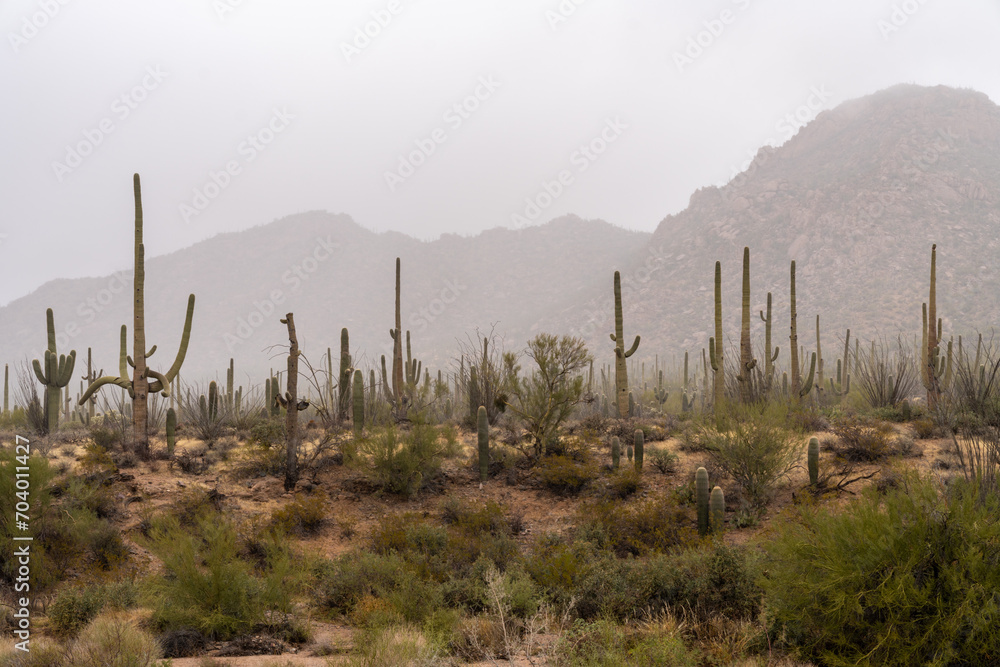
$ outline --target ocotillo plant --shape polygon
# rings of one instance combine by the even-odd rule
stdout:
[[[353,427],[355,438],[360,438],[363,432],[365,418],[364,401],[363,374],[361,370],[355,370],[354,375],[352,388],[353,394]]]
[[[611,335],[611,340],[615,343],[616,375],[615,373],[616,395],[619,417],[624,418],[629,417],[629,389],[627,371],[627,359],[633,355],[640,342],[640,336],[636,335],[633,344],[627,351],[624,346],[623,316],[620,272],[615,270],[614,277],[615,321],[615,333]]]
[[[722,328],[721,281],[721,262],[717,261],[715,267],[714,316],[715,337],[710,338],[709,347],[710,360],[714,376],[714,404],[713,408],[717,414],[721,414],[724,401],[725,382],[724,377],[724,360]]]
[[[710,527],[709,520],[709,505],[710,499],[709,482],[707,470],[703,467],[699,467],[696,472],[696,499],[698,530],[700,535],[706,535],[709,531]]]
[[[338,417],[340,421],[345,421],[347,417],[348,404],[351,396],[350,389],[351,378],[353,371],[352,365],[353,361],[350,353],[348,328],[344,327],[341,332],[341,343],[340,364],[338,386],[339,397],[338,410]]]
[[[189,295],[185,322],[179,349],[172,366],[164,375],[147,367],[147,359],[157,350],[155,345],[147,351],[145,335],[144,268],[144,246],[142,240],[143,222],[140,181],[139,175],[134,173],[133,182],[135,206],[133,354],[130,358],[126,352],[126,326],[122,325],[119,377],[104,376],[93,382],[81,398],[84,402],[105,384],[114,384],[127,390],[132,400],[133,439],[138,452],[147,457],[149,452],[147,400],[149,393],[163,392],[165,396],[169,395],[171,383],[179,371],[184,360],[189,342],[195,301],[194,293]],[[134,368],[132,380],[128,379],[128,365]]]
[[[773,382],[775,369],[774,364],[778,357],[780,347],[776,346],[772,349],[772,341],[771,337],[772,325],[772,294],[768,291],[766,303],[766,317],[763,311],[760,312],[760,316],[765,325],[765,367],[764,374],[765,392],[770,393],[773,386]]]
[[[53,311],[50,307],[46,312],[47,333],[48,345],[44,355],[44,373],[41,365],[37,359],[33,360],[32,365],[35,375],[45,388],[46,410],[48,429],[49,434],[55,434],[58,427],[62,388],[67,386],[72,374],[75,363],[76,351],[72,349],[69,355],[58,355]]]
[[[485,406],[480,406],[478,410],[477,417],[478,453],[480,477],[481,482],[487,481],[489,472],[489,426],[487,412]]]
[[[741,327],[740,350],[740,364],[737,379],[739,387],[741,400],[744,404],[750,403],[754,398],[752,372],[757,363],[753,356],[750,334],[750,253],[749,248],[745,246],[743,258],[742,289]]]

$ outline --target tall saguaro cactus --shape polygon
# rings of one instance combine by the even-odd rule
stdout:
[[[795,260],[792,260],[790,270],[790,348],[790,387],[789,392],[794,402],[800,395],[800,375],[796,316]]]
[[[745,246],[743,257],[742,290],[741,328],[740,351],[740,366],[737,378],[739,384],[741,401],[745,404],[753,401],[753,393],[752,372],[757,363],[753,356],[752,346],[750,336],[750,253],[749,248]]]
[[[924,344],[921,353],[921,377],[923,385],[927,392],[927,406],[929,410],[934,411],[940,398],[940,381],[944,368],[940,354],[941,320],[937,318],[936,307],[936,244],[932,244],[929,296],[924,312]]]
[[[624,346],[623,320],[621,290],[621,280],[619,271],[614,272],[615,322],[615,333],[610,336],[615,345],[616,371],[616,397],[619,416],[625,419],[629,414],[629,389],[627,373],[627,364],[626,360],[634,354],[640,342],[640,336],[636,335],[632,346],[627,351]]]
[[[148,456],[149,451],[147,402],[149,393],[162,392],[164,396],[169,396],[171,383],[177,375],[185,358],[189,341],[195,301],[194,293],[189,295],[186,316],[179,349],[172,365],[164,375],[151,369],[147,366],[147,359],[157,350],[155,345],[147,351],[146,347],[144,317],[145,310],[144,293],[144,247],[142,239],[143,222],[140,181],[139,175],[134,173],[133,182],[135,209],[134,276],[134,299],[133,356],[128,356],[126,350],[127,328],[122,325],[119,376],[103,376],[92,382],[79,400],[81,404],[88,400],[93,394],[106,384],[114,384],[127,390],[132,400],[132,414],[134,447],[141,455]],[[128,379],[128,365],[134,368],[132,379]]]
[[[778,357],[780,348],[776,346],[772,349],[772,295],[770,291],[767,294],[766,317],[763,311],[759,314],[765,325],[765,366],[764,373],[765,391],[770,392],[773,386],[775,368],[774,364]]]
[[[396,257],[395,289],[395,327],[390,331],[390,335],[393,340],[393,353],[391,387],[392,392],[391,399],[398,418],[406,413],[402,405],[402,393],[404,381],[403,355],[402,348],[401,309],[401,269],[400,258]]]
[[[287,364],[286,392],[284,397],[278,396],[278,401],[286,410],[286,464],[284,486],[286,492],[293,490],[298,480],[297,458],[298,448],[298,411],[308,407],[308,402],[298,400],[297,392],[298,372],[298,358],[300,354],[294,322],[293,313],[288,313],[285,318],[281,319],[281,324],[286,324],[290,343]]]
[[[341,332],[341,345],[340,364],[338,386],[339,397],[338,410],[338,419],[345,422],[352,395],[350,389],[351,379],[353,371],[352,365],[353,361],[350,352],[348,328],[344,327]]]
[[[76,351],[72,349],[69,355],[58,355],[53,311],[50,307],[46,312],[47,338],[48,345],[44,355],[44,373],[40,363],[37,359],[33,360],[32,365],[35,374],[38,379],[45,387],[46,413],[49,433],[54,434],[58,429],[59,414],[61,407],[62,388],[66,387],[71,377],[75,363]]]
[[[714,404],[713,408],[718,415],[724,403],[724,357],[722,337],[721,275],[721,262],[717,261],[715,267],[714,312],[714,320],[715,336],[709,339],[709,351],[714,380]]]

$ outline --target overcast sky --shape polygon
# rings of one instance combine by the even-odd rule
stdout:
[[[727,0],[680,2],[656,0],[134,0],[7,0],[0,5],[2,100],[0,104],[0,304],[23,295],[52,278],[106,274],[131,265],[132,172],[143,176],[147,257],[171,252],[221,232],[256,226],[294,213],[318,209],[347,213],[366,228],[432,239],[443,233],[470,235],[491,227],[537,224],[568,212],[650,232],[664,216],[684,209],[694,189],[728,181],[763,144],[778,145],[821,110],[901,82],[974,88],[1000,102],[1000,4],[995,0],[836,0]]]

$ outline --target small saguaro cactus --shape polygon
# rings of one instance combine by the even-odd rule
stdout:
[[[704,467],[699,467],[696,472],[696,499],[698,526],[698,531],[700,535],[704,535],[708,533],[709,529],[709,507],[710,497],[708,473]]]
[[[620,465],[621,448],[618,436],[613,436],[611,442],[612,469],[617,470]]]
[[[615,375],[616,395],[619,417],[624,419],[629,416],[629,389],[627,371],[627,359],[631,357],[637,349],[640,342],[640,336],[636,335],[632,346],[626,351],[623,329],[623,322],[620,271],[614,272],[615,324],[615,333],[610,336],[615,345],[616,371]]]
[[[46,411],[49,434],[54,434],[58,429],[58,425],[62,388],[66,387],[71,378],[76,358],[76,350],[71,350],[69,356],[57,354],[55,329],[53,312],[50,307],[46,312],[47,333],[48,345],[44,355],[44,373],[41,365],[37,359],[33,360],[32,365],[35,374],[39,381],[45,386]]]
[[[634,436],[634,459],[635,470],[641,473],[643,464],[644,434],[641,429],[636,429]]]
[[[723,490],[719,486],[715,486],[712,490],[709,503],[709,530],[713,533],[722,533],[724,526],[725,498]]]
[[[478,446],[479,466],[480,478],[481,482],[487,481],[489,472],[489,426],[486,408],[480,405],[477,415]]]
[[[808,442],[807,462],[810,486],[815,487],[818,485],[819,461],[819,440],[815,437],[811,437]]]
[[[167,444],[167,456],[173,457],[176,442],[175,438],[176,426],[176,411],[172,407],[167,410],[165,427]]]
[[[629,443],[626,448],[627,459],[630,463],[633,462],[633,456],[634,452],[632,443]]]

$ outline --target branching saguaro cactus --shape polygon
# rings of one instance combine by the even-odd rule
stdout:
[[[71,377],[75,363],[76,351],[72,349],[69,355],[58,355],[53,311],[50,307],[46,312],[47,336],[48,345],[44,355],[44,372],[40,363],[37,359],[33,360],[32,365],[35,375],[45,388],[45,397],[48,431],[51,435],[57,432],[61,402],[62,388],[66,387]]]
[[[398,420],[405,416],[405,408],[403,401],[404,370],[403,365],[401,316],[401,267],[400,258],[396,257],[395,289],[395,327],[389,331],[393,342],[393,353],[391,387],[391,401]]]
[[[923,343],[921,353],[921,377],[923,385],[927,392],[927,406],[930,411],[934,411],[940,398],[941,390],[941,380],[946,370],[944,359],[940,353],[940,342],[942,335],[942,321],[937,317],[936,304],[936,244],[932,244],[929,296],[927,304],[923,304]]]
[[[139,175],[135,173],[133,179],[135,207],[133,354],[130,358],[126,352],[127,327],[122,325],[119,376],[104,376],[94,381],[80,398],[82,404],[105,384],[114,384],[127,390],[132,400],[133,441],[136,449],[140,455],[149,456],[147,399],[149,393],[162,392],[164,396],[169,396],[171,383],[177,375],[185,358],[190,336],[195,300],[194,294],[189,295],[185,322],[179,349],[172,366],[164,375],[147,367],[147,360],[157,350],[155,345],[147,351],[146,346],[144,318],[145,309],[144,294],[144,248],[142,240],[143,223],[140,180]],[[134,368],[132,380],[128,379],[128,365]]]
[[[766,317],[763,311],[760,312],[761,319],[765,324],[765,352],[764,387],[765,393],[770,393],[773,387],[775,369],[774,365],[778,357],[780,347],[776,346],[772,349],[772,293],[768,291],[766,302]]]
[[[724,375],[724,357],[722,337],[721,273],[721,262],[717,261],[715,267],[714,318],[715,336],[710,338],[709,345],[709,351],[714,380],[714,403],[713,408],[718,415],[723,407],[725,386]]]
[[[627,359],[633,355],[637,349],[640,342],[640,336],[636,335],[631,348],[625,349],[624,342],[621,288],[621,280],[619,271],[614,272],[615,322],[615,333],[610,336],[615,345],[616,371],[616,398],[619,417],[624,418],[629,417],[629,389],[627,373]]]
[[[284,485],[286,492],[292,491],[298,480],[297,458],[299,437],[298,430],[298,412],[306,409],[309,405],[308,401],[298,399],[297,392],[299,347],[292,313],[288,313],[285,318],[281,319],[281,323],[287,326],[289,341],[289,352],[287,362],[286,392],[284,396],[277,395],[277,401],[286,411],[286,465]]]
[[[752,373],[757,363],[753,356],[750,334],[750,253],[749,248],[745,246],[743,257],[742,291],[741,327],[740,350],[740,365],[737,379],[739,386],[741,401],[746,405],[754,400]]]

